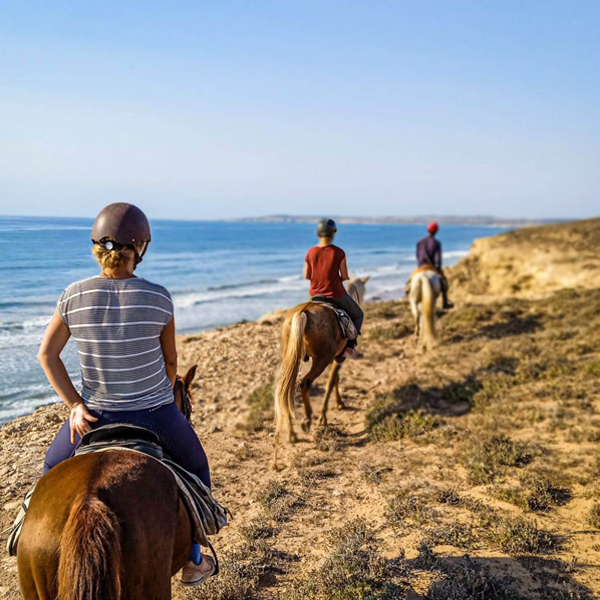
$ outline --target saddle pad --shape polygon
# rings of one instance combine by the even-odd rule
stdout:
[[[112,441],[108,440],[103,437],[103,441],[88,443],[79,447],[75,452],[75,456],[96,452],[107,451],[127,451],[141,453],[157,461],[171,472],[178,486],[180,494],[189,515],[194,531],[194,540],[204,546],[211,547],[208,536],[217,534],[228,522],[231,512],[215,500],[210,489],[195,475],[164,456],[161,447],[147,440],[123,439]]]
[[[358,334],[353,322],[344,310],[339,308],[331,303],[326,301],[316,300],[311,300],[312,303],[327,307],[335,313],[343,335],[346,340],[357,340]]]

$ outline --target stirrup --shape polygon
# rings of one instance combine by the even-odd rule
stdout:
[[[15,520],[9,531],[6,546],[9,556],[17,556],[17,544],[27,512],[31,498],[35,489],[34,485],[26,494],[22,504]]]

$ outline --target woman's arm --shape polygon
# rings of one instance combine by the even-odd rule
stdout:
[[[347,264],[345,256],[340,264],[340,273],[342,281],[345,281],[349,279]]]
[[[166,371],[168,377],[172,385],[174,385],[177,374],[177,355],[174,316],[167,326],[163,330],[160,337],[160,341],[165,363]]]
[[[88,421],[96,422],[97,418],[92,416],[87,410],[81,397],[76,390],[61,359],[60,355],[70,336],[70,332],[56,309],[53,315],[44,335],[38,354],[38,359],[51,385],[57,394],[71,410],[70,416],[71,442],[75,443],[75,432],[81,436],[92,429]]]

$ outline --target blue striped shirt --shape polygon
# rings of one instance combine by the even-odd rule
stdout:
[[[76,342],[80,360],[82,384],[81,397],[90,409],[117,411],[150,409],[174,401],[171,384],[167,376],[160,338],[161,333],[173,316],[173,304],[169,292],[163,287],[141,278],[114,279],[98,276],[72,283],[62,294],[57,304],[58,312]]]

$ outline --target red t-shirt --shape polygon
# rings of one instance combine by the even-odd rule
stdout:
[[[326,246],[314,246],[307,253],[305,260],[309,267],[308,274],[310,278],[310,285],[309,296],[323,296],[331,298],[340,298],[346,294],[340,274],[340,266],[345,257],[344,251],[340,248],[334,245]]]

